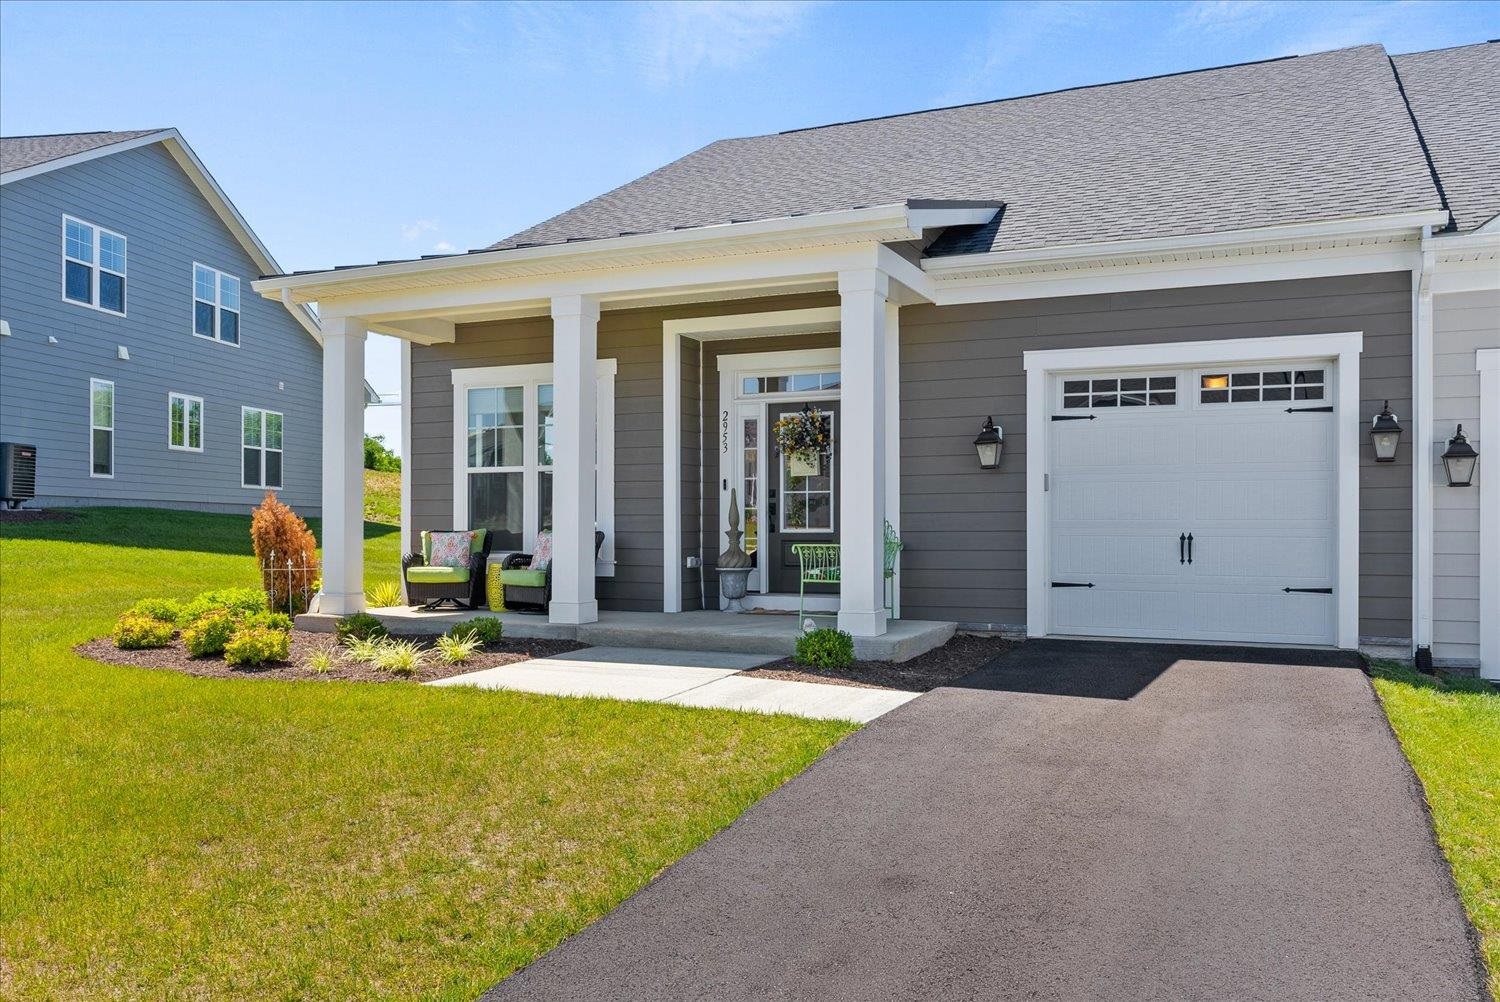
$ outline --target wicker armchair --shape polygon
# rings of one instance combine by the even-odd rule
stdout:
[[[422,551],[405,554],[402,559],[402,572],[406,587],[408,603],[432,610],[439,608],[445,602],[460,608],[480,608],[485,602],[485,565],[491,546],[491,537],[486,529],[478,529],[467,567],[432,567],[427,564],[431,549],[430,532],[421,532]]]
[[[552,593],[552,571],[550,561],[545,571],[533,571],[529,568],[534,556],[524,553],[512,553],[507,556],[502,565],[501,576],[504,592],[504,599],[507,609],[520,605],[535,606],[546,612]],[[595,554],[596,558],[602,547],[605,537],[603,531],[595,531]]]

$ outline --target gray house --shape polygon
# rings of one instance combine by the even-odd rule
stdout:
[[[1500,677],[1500,488],[1444,459],[1464,434],[1492,465],[1500,433],[1500,44],[1393,57],[1377,45],[718,142],[533,227],[466,254],[271,277],[254,287],[273,302],[317,302],[325,332],[325,397],[354,400],[367,330],[404,339],[402,397],[408,405],[402,530],[487,527],[498,549],[530,549],[544,529],[553,534],[551,625],[591,624],[643,613],[718,616],[716,568],[734,492],[754,555],[748,603],[768,611],[800,608],[797,543],[838,542],[840,584],[810,598],[860,640],[924,620],[1038,636],[1124,637],[1429,650],[1439,660]],[[329,428],[323,610],[339,613],[363,608],[358,485],[359,426]],[[783,447],[777,420],[817,407],[830,433],[827,448]],[[903,541],[890,601],[882,572],[886,531]],[[1001,438],[999,463],[980,462],[978,444]]]
[[[321,350],[316,316],[305,306],[268,301],[251,293],[249,281],[277,267],[275,261],[175,129],[0,138],[0,440],[37,447],[37,505],[113,504],[244,512],[272,488],[300,513],[316,514],[320,507],[322,466]]]

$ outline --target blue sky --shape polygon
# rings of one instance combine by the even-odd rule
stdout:
[[[0,129],[5,135],[176,126],[182,132],[284,267],[304,269],[484,246],[716,139],[1375,42],[1396,53],[1500,38],[1500,0],[1477,3],[1369,2],[1296,4],[1243,0],[1197,2],[625,4],[472,3],[246,4],[6,3],[0,6]],[[378,390],[398,387],[398,355],[390,339],[373,338],[368,372]],[[399,438],[396,411],[371,410],[371,429]]]

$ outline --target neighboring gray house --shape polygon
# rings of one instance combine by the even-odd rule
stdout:
[[[34,445],[38,451],[36,505],[113,504],[245,512],[270,488],[304,515],[320,511],[322,465],[321,350],[316,316],[305,306],[268,301],[252,294],[248,283],[277,264],[175,129],[3,138],[0,146],[0,440]]]
[[[716,567],[734,490],[755,559],[748,602],[768,611],[800,608],[795,544],[835,540],[842,546],[839,591],[811,597],[859,639],[895,632],[882,578],[885,525],[905,543],[895,573],[894,616],[1036,635],[1429,648],[1436,658],[1500,678],[1500,489],[1450,483],[1440,458],[1460,424],[1491,466],[1500,442],[1500,44],[1392,58],[1378,45],[717,142],[527,230],[471,253],[272,277],[254,286],[269,299],[320,304],[328,396],[354,400],[366,330],[404,338],[404,541],[414,548],[418,530],[486,526],[500,549],[531,549],[542,529],[553,532],[551,624],[586,624],[633,612],[682,613],[720,604]],[[347,495],[361,431],[352,419],[328,436],[323,611],[341,613],[363,607],[359,497]],[[821,454],[778,450],[775,422],[807,405],[831,414],[831,445]],[[1388,402],[1405,429],[1393,456],[1378,455],[1371,425]],[[999,464],[980,464],[975,435],[990,416],[1004,436]]]

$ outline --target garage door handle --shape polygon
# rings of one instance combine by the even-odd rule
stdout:
[[[1094,584],[1091,582],[1086,583],[1078,582],[1064,582],[1052,581],[1050,587],[1057,588],[1093,588]]]
[[[1186,543],[1186,534],[1180,534],[1179,539],[1179,563],[1181,564],[1185,563]]]
[[[1192,533],[1188,533],[1186,537],[1187,549],[1187,562],[1190,566],[1193,562],[1193,543],[1194,541]]]
[[[1326,594],[1332,594],[1334,590],[1330,587],[1312,588],[1302,588],[1286,587],[1283,589],[1285,593],[1303,593]]]

